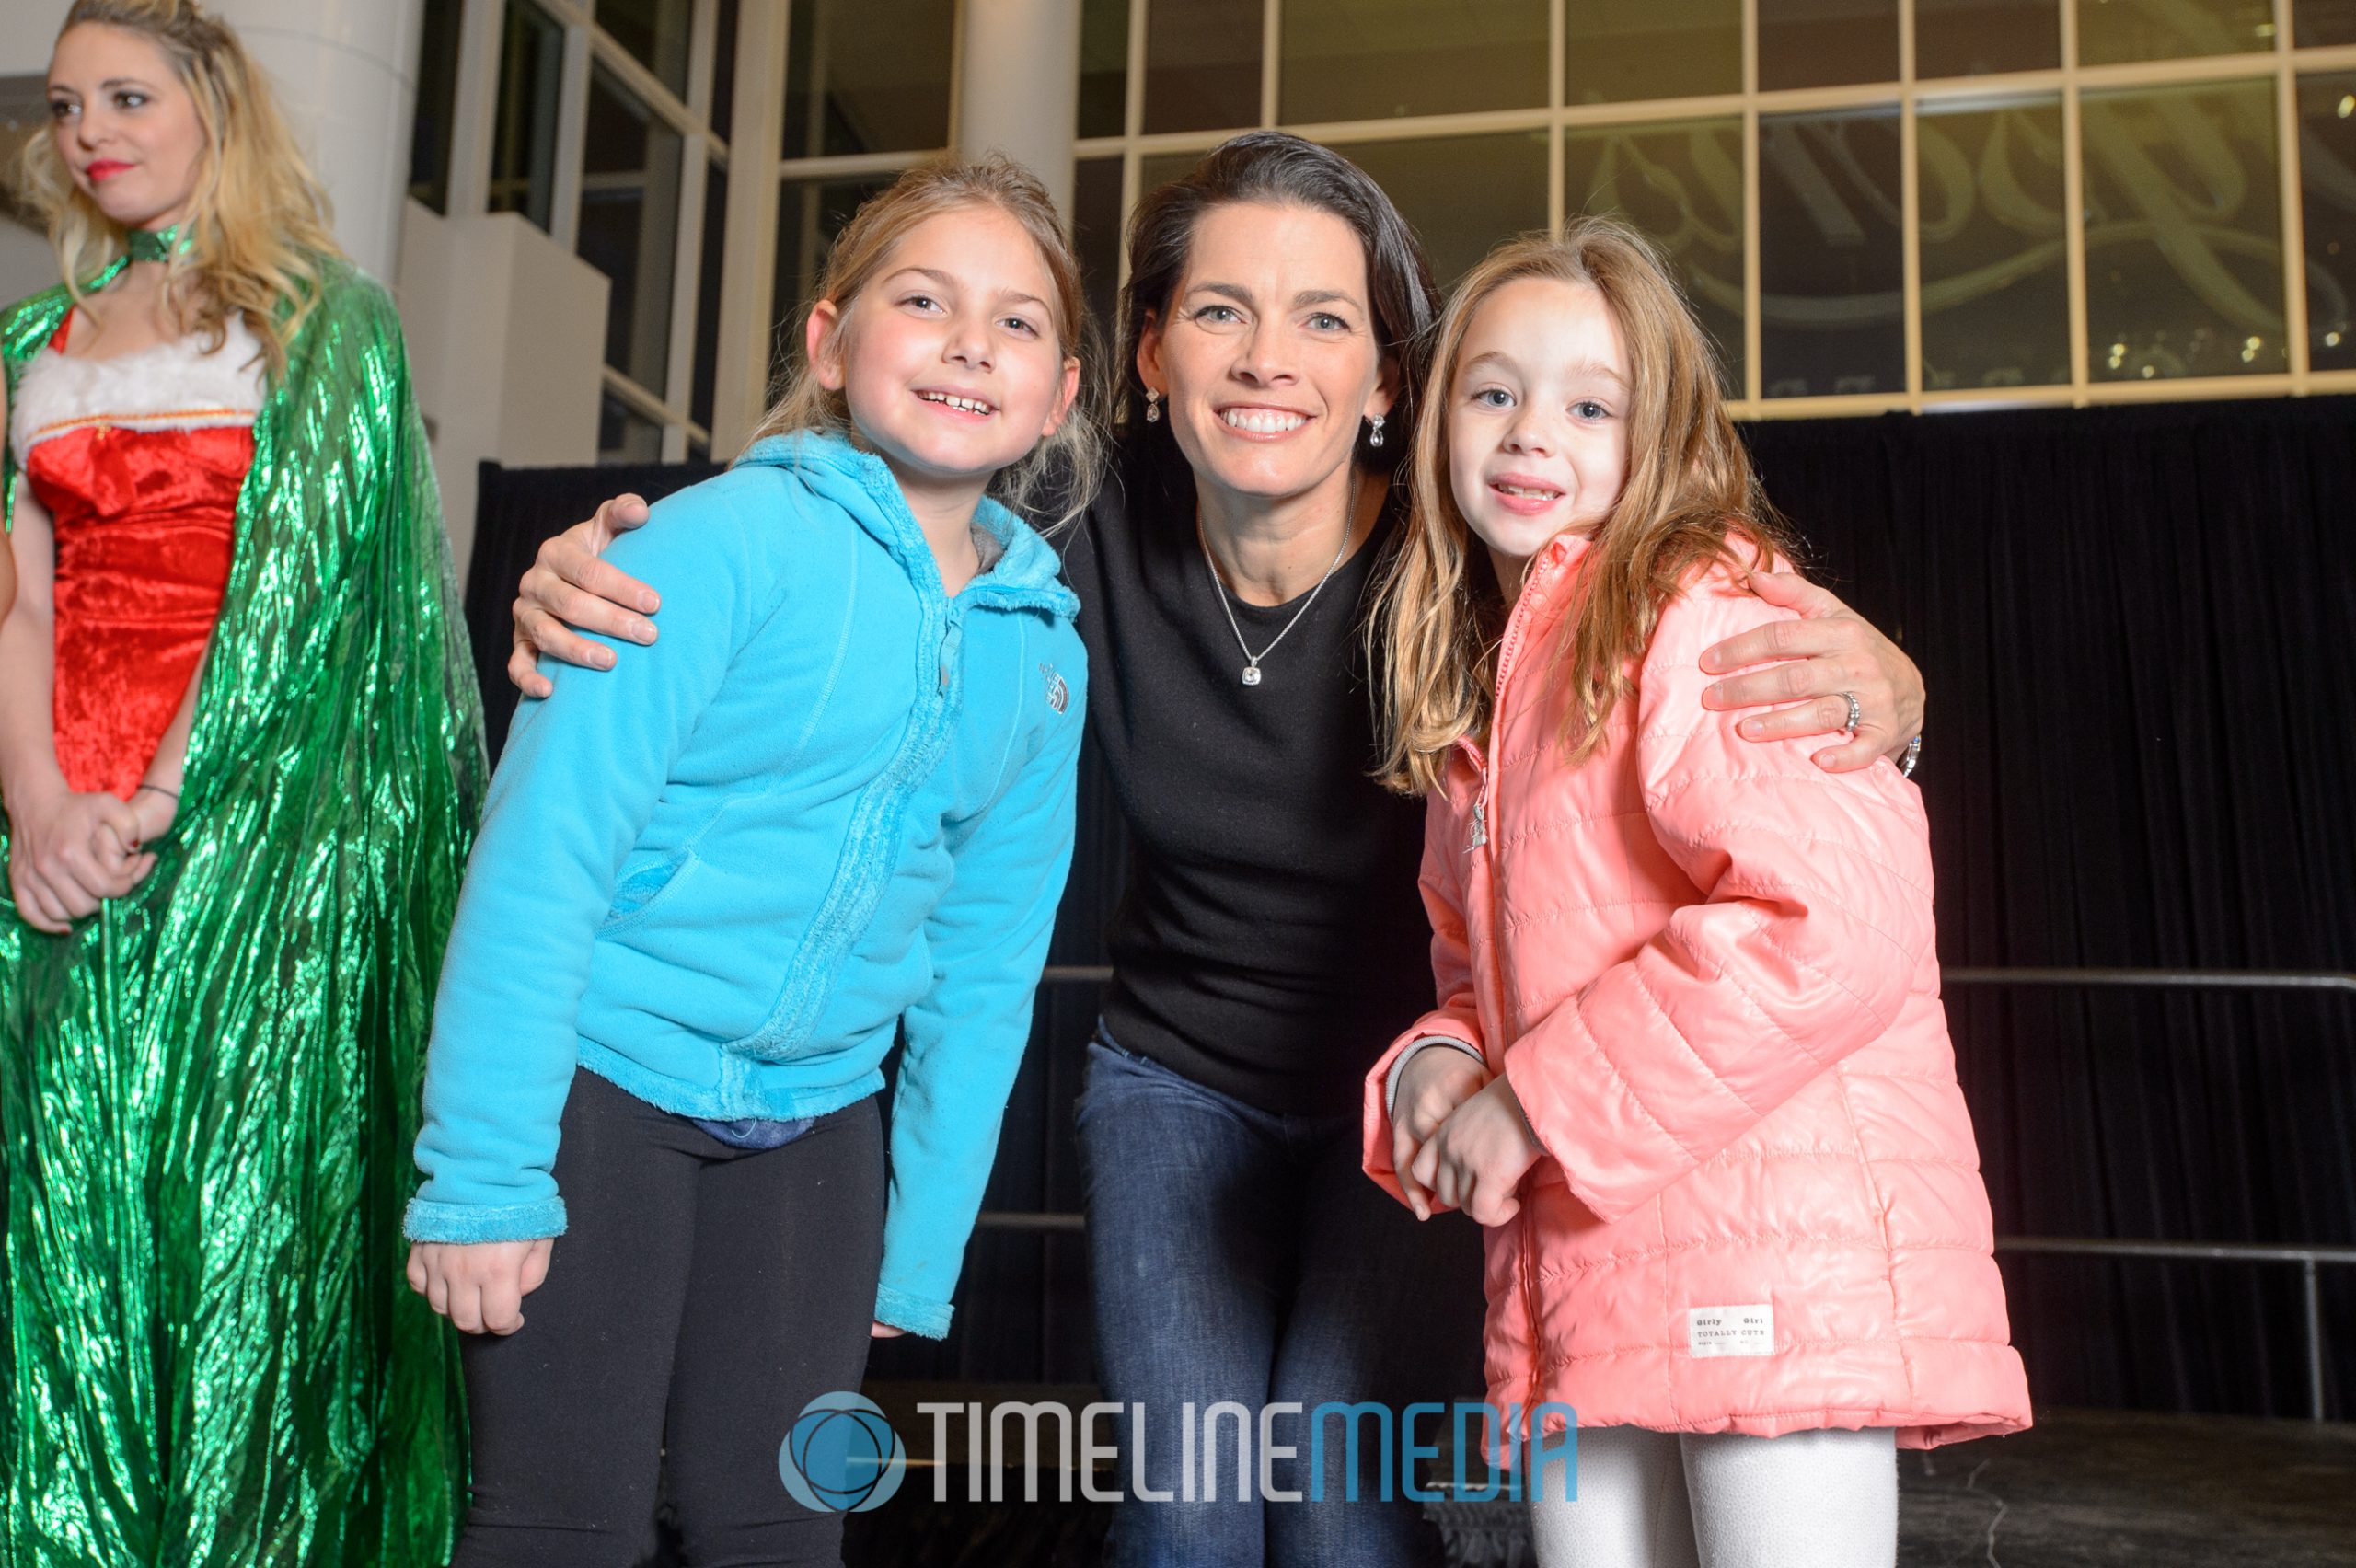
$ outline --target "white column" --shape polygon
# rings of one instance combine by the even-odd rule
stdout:
[[[1038,176],[1068,220],[1073,190],[1081,15],[1081,0],[964,0],[961,6],[954,144],[964,156],[1000,151]]]
[[[795,302],[772,300],[780,193],[779,151],[782,145],[784,95],[790,38],[786,0],[745,0],[740,7],[726,191],[725,233],[710,453],[716,459],[733,458],[765,412],[774,314]]]
[[[333,202],[337,239],[368,273],[389,283],[398,257],[401,210],[409,178],[422,0],[214,0],[213,10],[236,29],[270,78],[303,146]]]

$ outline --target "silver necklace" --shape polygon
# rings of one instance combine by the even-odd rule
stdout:
[[[1235,640],[1246,662],[1241,673],[1241,684],[1248,687],[1262,684],[1261,661],[1268,656],[1302,618],[1341,563],[1354,529],[1357,512],[1357,477],[1353,475],[1349,508],[1333,561],[1301,605],[1272,640],[1255,654],[1245,642],[1230,602],[1230,594],[1208,548],[1207,537],[1198,524],[1198,542]]]

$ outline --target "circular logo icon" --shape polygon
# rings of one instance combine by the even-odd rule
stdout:
[[[836,1392],[820,1395],[806,1405],[780,1449],[780,1477],[794,1500],[812,1510],[841,1513],[867,1511],[883,1505],[899,1488],[907,1463],[904,1446],[878,1406],[858,1393]]]

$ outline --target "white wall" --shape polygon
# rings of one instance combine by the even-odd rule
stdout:
[[[214,12],[236,29],[249,52],[269,75],[297,135],[334,204],[337,239],[362,268],[377,278],[390,280],[400,251],[399,226],[409,176],[415,85],[422,12],[422,0],[211,0]]]
[[[52,46],[69,6],[70,0],[4,0],[5,21],[0,21],[0,76],[44,75],[46,71]]]
[[[463,579],[473,543],[477,467],[485,458],[522,467],[595,464],[608,280],[516,213],[498,213],[452,221],[411,202],[407,206],[397,287],[418,400],[430,426],[446,525]]]

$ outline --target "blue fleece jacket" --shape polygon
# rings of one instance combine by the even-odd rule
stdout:
[[[662,637],[652,648],[624,648],[610,673],[550,666],[554,695],[519,709],[468,871],[438,994],[416,1159],[426,1179],[406,1216],[411,1239],[465,1242],[560,1235],[565,1213],[552,1175],[560,1113],[577,1065],[664,1110],[708,1119],[814,1117],[874,1093],[896,1031],[906,1034],[892,1116],[890,1192],[876,1319],[919,1334],[941,1337],[1022,1051],[1071,848],[1076,758],[1085,721],[1084,655],[1052,548],[1003,508],[985,501],[977,519],[1004,547],[994,568],[949,598],[923,534],[884,464],[833,438],[803,434],[759,443],[728,473],[664,500],[608,557],[663,594]]]

